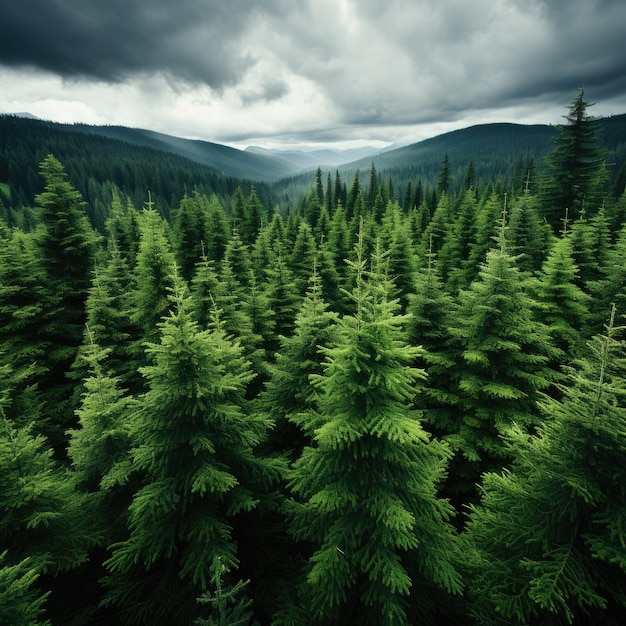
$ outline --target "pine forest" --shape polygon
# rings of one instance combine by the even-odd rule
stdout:
[[[253,180],[152,149],[76,130],[52,131],[32,151],[17,119],[6,118],[0,166],[0,625],[37,625],[430,625],[626,624],[626,143],[592,117],[582,89],[542,151],[500,156],[444,154],[416,174],[408,159],[400,168],[388,154],[378,165]]]

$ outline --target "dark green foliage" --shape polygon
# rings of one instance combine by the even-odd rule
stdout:
[[[45,291],[41,304],[41,316],[39,322],[39,333],[46,343],[46,352],[43,361],[44,370],[38,381],[38,386],[45,404],[45,411],[49,419],[40,429],[47,436],[58,455],[62,456],[66,445],[65,430],[75,423],[73,412],[73,384],[66,378],[82,342],[85,319],[85,306],[90,282],[95,240],[95,236],[88,223],[83,210],[84,203],[80,194],[69,182],[63,166],[50,154],[41,164],[40,171],[45,183],[45,190],[35,198],[41,210],[42,229],[38,237],[39,255],[45,274],[43,287]]]
[[[605,153],[600,140],[600,124],[588,115],[587,109],[591,104],[585,100],[584,89],[581,89],[571,105],[566,119],[568,124],[559,125],[555,149],[547,160],[548,168],[542,188],[542,202],[544,215],[555,230],[559,230],[560,221],[565,214],[565,209],[569,210],[570,219],[576,219],[585,208],[595,209],[600,204],[598,200],[602,187],[602,175]]]
[[[13,626],[49,626],[51,622],[42,619],[43,606],[47,595],[39,596],[33,586],[38,577],[37,572],[32,568],[30,560],[26,559],[15,565],[5,565],[7,552],[0,553],[0,623]]]
[[[511,433],[509,444],[516,459],[509,472],[485,475],[481,506],[473,507],[467,535],[472,597],[481,624],[564,624],[569,623],[622,624],[626,616],[626,552],[624,472],[626,400],[624,348],[612,338],[614,328],[610,323],[606,335],[595,337],[575,370],[570,373],[562,401],[549,400],[543,403],[544,422],[537,437],[529,437],[518,429]]]
[[[459,592],[461,583],[455,570],[456,540],[447,520],[452,513],[448,504],[436,498],[435,487],[443,474],[449,453],[444,445],[429,440],[416,416],[406,407],[424,373],[409,366],[417,351],[402,342],[401,318],[395,315],[396,304],[389,300],[389,283],[377,272],[366,275],[360,254],[351,269],[357,274],[353,295],[355,316],[346,316],[340,321],[337,344],[328,350],[324,375],[316,380],[320,393],[317,413],[311,413],[307,425],[314,442],[295,464],[290,484],[296,499],[288,506],[292,532],[297,539],[310,542],[313,550],[300,593],[306,623],[404,624],[427,621],[438,592]]]
[[[249,581],[238,581],[233,587],[225,582],[224,577],[228,572],[220,557],[215,558],[212,569],[211,590],[204,593],[197,601],[202,605],[209,605],[210,609],[208,619],[198,618],[193,623],[198,626],[249,626],[252,622],[251,601],[242,595]]]
[[[4,407],[8,416],[23,423],[33,420],[34,416],[26,417],[27,410],[23,402],[24,394],[34,396],[32,387],[46,370],[45,357],[48,346],[47,337],[40,335],[44,304],[48,295],[45,285],[45,275],[36,244],[32,236],[15,230],[10,236],[0,243],[0,365],[7,365],[8,386],[12,389],[11,395],[12,401]],[[42,415],[36,414],[40,422],[39,427],[43,430]]]

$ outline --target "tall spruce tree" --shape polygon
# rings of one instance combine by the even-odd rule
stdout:
[[[237,569],[238,559],[234,520],[259,505],[259,494],[281,475],[278,464],[256,457],[254,450],[264,439],[268,423],[264,418],[246,415],[243,410],[245,389],[251,374],[239,346],[227,337],[218,322],[212,330],[200,330],[192,315],[191,302],[180,279],[174,278],[170,314],[159,324],[160,340],[146,348],[152,364],[142,370],[148,381],[148,392],[143,396],[132,426],[134,468],[143,475],[143,485],[136,494],[129,509],[129,538],[115,546],[107,567],[108,602],[120,607],[124,623],[189,623],[200,614],[196,598],[210,588],[214,559],[220,557],[228,571]]]
[[[606,158],[600,137],[600,124],[588,115],[587,108],[592,105],[585,99],[585,91],[581,88],[570,106],[566,119],[567,123],[558,126],[558,132],[555,149],[547,160],[548,168],[543,182],[541,195],[544,215],[555,230],[559,230],[560,222],[567,208],[571,219],[577,219],[585,208],[594,209],[602,204],[600,200],[603,164]]]
[[[499,245],[490,252],[477,280],[459,295],[459,305],[449,330],[456,353],[455,377],[459,406],[455,411],[456,417],[455,435],[450,438],[458,452],[451,467],[450,489],[469,496],[476,494],[476,484],[484,471],[498,469],[511,460],[501,437],[515,423],[530,429],[536,423],[538,395],[551,383],[553,375],[547,364],[554,353],[547,328],[533,317],[534,303],[524,288],[523,280],[513,258],[506,252],[504,226],[499,237]]]
[[[43,228],[39,240],[40,255],[45,274],[45,289],[47,293],[43,302],[38,335],[46,342],[45,369],[38,381],[38,387],[46,404],[45,411],[49,419],[40,430],[50,441],[57,454],[63,457],[66,444],[65,430],[75,424],[73,398],[75,385],[67,377],[82,342],[84,326],[86,320],[85,305],[91,280],[91,270],[96,239],[85,215],[84,202],[79,192],[72,186],[62,165],[54,156],[48,155],[41,163],[40,172],[45,184],[44,191],[36,197],[36,203],[41,209]]]
[[[584,356],[570,372],[562,401],[546,400],[543,404],[544,422],[537,436],[529,437],[519,429],[511,434],[509,441],[515,461],[510,471],[485,475],[481,504],[472,509],[467,535],[470,589],[480,624],[623,624],[626,619],[626,497],[623,486],[626,479],[623,460],[626,450],[624,427],[626,420],[626,361],[623,344],[612,338],[615,330],[611,321],[605,335],[594,338]]]
[[[317,381],[320,393],[317,412],[310,415],[313,442],[295,464],[290,484],[295,498],[288,505],[292,534],[299,540],[310,542],[312,549],[300,595],[305,622],[325,624],[392,624],[427,623],[439,594],[460,592],[461,583],[455,568],[456,538],[447,520],[452,512],[447,502],[437,499],[436,486],[443,476],[449,453],[444,445],[430,440],[407,405],[424,373],[409,366],[417,351],[403,343],[402,318],[396,315],[397,304],[389,298],[390,283],[377,271],[365,272],[365,262],[357,249],[357,260],[351,265],[356,285],[352,295],[355,314],[342,317],[337,344],[328,350],[324,373]]]

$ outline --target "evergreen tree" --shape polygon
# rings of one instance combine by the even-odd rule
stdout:
[[[454,408],[458,403],[458,397],[451,372],[455,361],[452,350],[449,345],[450,336],[448,330],[453,321],[454,301],[452,297],[444,288],[432,255],[429,255],[428,264],[417,273],[414,292],[409,299],[409,306],[407,312],[410,316],[407,326],[407,337],[410,345],[422,348],[413,365],[425,369],[428,375],[415,397],[414,402],[415,406],[424,411],[424,421],[432,433],[441,438],[454,432]]]
[[[213,589],[206,592],[198,599],[199,604],[211,606],[211,614],[208,619],[198,618],[192,624],[199,626],[249,626],[252,622],[251,601],[242,595],[249,581],[239,581],[233,586],[224,580],[227,570],[220,557],[216,557],[212,565],[212,576],[211,581]]]
[[[300,307],[295,320],[295,330],[291,337],[280,337],[280,347],[276,354],[276,363],[271,365],[269,370],[270,378],[260,399],[259,403],[263,410],[274,417],[275,425],[269,440],[271,446],[286,453],[292,461],[299,457],[305,444],[311,441],[304,435],[308,428],[297,426],[300,414],[315,408],[317,392],[311,381],[311,375],[322,375],[323,355],[320,348],[330,346],[334,337],[337,315],[328,311],[328,306],[323,300],[321,279],[315,270],[311,277],[306,296]]]
[[[314,261],[316,254],[316,245],[311,228],[308,223],[305,221],[301,223],[289,260],[289,267],[292,271],[296,292],[303,297],[306,291],[309,278],[313,269]]]
[[[140,228],[140,243],[134,275],[133,305],[132,319],[142,330],[143,335],[142,340],[153,340],[158,334],[157,324],[168,308],[168,291],[171,286],[171,279],[175,265],[175,258],[171,248],[166,224],[159,214],[153,209],[148,209],[141,215]],[[139,345],[136,350],[143,351],[143,347]]]
[[[39,333],[46,341],[45,369],[38,381],[38,387],[46,404],[45,412],[50,420],[40,430],[48,437],[58,456],[63,456],[66,443],[65,430],[74,424],[73,405],[74,384],[67,377],[82,342],[85,319],[85,304],[90,283],[95,237],[84,213],[84,203],[80,194],[69,182],[66,172],[60,162],[49,154],[41,163],[40,171],[45,183],[44,191],[36,197],[36,203],[41,208],[42,230],[38,241],[41,261],[45,272],[44,288],[47,293],[43,302]]]
[[[589,311],[590,299],[574,282],[578,272],[573,260],[571,241],[568,237],[563,237],[556,241],[545,262],[538,280],[533,290],[535,300],[539,307],[539,317],[547,326],[551,336],[553,345],[559,352],[558,364],[569,364],[578,355],[584,339],[582,333],[586,326]],[[555,362],[554,369],[561,369]]]
[[[571,219],[576,219],[585,208],[599,206],[601,203],[599,199],[602,167],[605,160],[605,152],[600,141],[600,125],[588,115],[587,110],[590,105],[585,99],[585,89],[581,89],[572,103],[566,118],[567,124],[559,125],[555,149],[547,160],[548,169],[542,188],[542,203],[545,217],[555,230],[567,208]]]
[[[48,345],[45,337],[40,337],[41,321],[47,297],[44,271],[33,236],[15,230],[0,246],[0,366],[7,366],[8,385],[11,389],[11,400],[4,407],[7,416],[23,424],[32,420],[35,416],[26,417],[27,408],[24,404],[28,395],[33,400],[33,390],[42,374],[46,371],[46,353]],[[37,411],[38,430],[48,432],[48,427],[42,423],[44,417]]]
[[[186,195],[181,201],[177,210],[173,228],[173,240],[178,266],[182,275],[187,281],[191,280],[195,266],[203,253],[207,207],[208,202],[206,197],[199,194],[197,189],[191,197]]]
[[[355,315],[342,317],[337,344],[328,350],[323,376],[317,380],[320,392],[318,412],[310,415],[309,428],[314,440],[295,464],[290,484],[296,499],[288,507],[294,537],[311,543],[313,551],[300,592],[306,623],[402,624],[426,622],[440,591],[458,593],[461,583],[453,565],[456,557],[456,538],[447,521],[452,511],[447,503],[436,498],[436,485],[444,473],[448,453],[445,445],[429,440],[416,416],[406,407],[424,373],[409,366],[417,351],[402,342],[402,319],[395,314],[396,304],[389,300],[389,283],[377,272],[367,275],[360,254],[352,267],[357,276],[353,294]]]
[[[77,429],[70,431],[70,442],[68,451],[76,484],[83,493],[91,494],[89,510],[100,526],[100,534],[105,538],[102,545],[107,546],[122,539],[124,534],[127,507],[130,503],[127,486],[130,471],[131,419],[135,409],[135,402],[120,388],[121,380],[107,373],[105,368],[108,364],[108,352],[95,343],[92,335],[88,332],[88,344],[83,356],[89,368],[88,375],[85,379],[81,405],[77,411],[79,422]]]
[[[450,164],[447,152],[442,161],[437,175],[436,188],[439,195],[448,194],[450,193]]]
[[[11,391],[7,384],[11,374],[7,365],[0,368],[0,512],[0,554],[4,554],[6,563],[0,573],[0,580],[13,578],[13,584],[18,586],[19,580],[14,577],[21,571],[25,573],[21,583],[29,582],[40,599],[55,586],[55,579],[76,568],[86,560],[88,550],[97,542],[98,536],[92,520],[88,517],[85,498],[76,489],[71,476],[65,468],[58,467],[52,460],[52,451],[44,438],[33,433],[33,424],[17,425],[9,421],[4,410]],[[24,572],[26,559],[29,571]],[[40,605],[40,600],[35,600],[35,606]],[[63,590],[62,584],[57,589]]]
[[[459,295],[459,305],[449,331],[453,342],[452,347],[457,352],[455,372],[460,405],[456,411],[456,434],[449,438],[459,453],[451,467],[450,490],[467,496],[475,493],[475,485],[483,471],[499,469],[510,461],[509,454],[500,437],[515,423],[524,428],[532,428],[536,422],[537,410],[536,405],[540,392],[548,387],[553,376],[547,364],[554,354],[547,328],[533,317],[534,303],[524,289],[524,284],[511,256],[507,253],[502,231],[499,246],[490,252],[477,280]]]
[[[234,518],[258,506],[260,492],[279,477],[279,466],[255,456],[254,449],[263,441],[268,423],[260,418],[248,416],[242,411],[245,389],[251,375],[238,345],[227,338],[219,324],[212,330],[201,331],[193,318],[189,298],[180,279],[175,279],[170,314],[159,324],[160,342],[147,347],[152,364],[142,370],[148,381],[148,391],[142,399],[132,427],[134,468],[144,475],[144,484],[136,494],[129,509],[129,538],[115,546],[107,566],[110,572],[107,578],[108,601],[120,607],[125,623],[188,623],[199,614],[196,598],[210,588],[214,560],[219,557],[228,571],[235,569],[238,563],[236,539],[233,527]]]
[[[542,223],[537,208],[536,198],[525,192],[512,203],[508,225],[507,238],[511,252],[515,256],[517,265],[523,273],[531,274],[540,270],[546,255],[551,234],[551,229]]]
[[[519,429],[511,433],[509,444],[516,459],[509,472],[485,475],[481,505],[472,508],[468,532],[469,577],[475,610],[481,624],[565,624],[578,623],[619,625],[626,620],[626,556],[624,552],[626,504],[623,458],[626,450],[623,428],[626,417],[626,364],[623,345],[613,339],[614,328],[611,322],[604,336],[596,336],[575,370],[571,370],[562,401],[546,400],[543,404],[545,420],[537,436],[529,437]]]

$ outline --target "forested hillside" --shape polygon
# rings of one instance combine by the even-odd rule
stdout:
[[[277,170],[262,157],[212,144],[210,153],[192,142],[138,130],[113,127],[101,127],[78,125],[65,125],[12,116],[0,115],[0,182],[8,191],[3,200],[12,206],[31,205],[42,185],[36,167],[50,152],[62,161],[71,181],[87,202],[88,217],[99,230],[103,229],[115,188],[119,190],[137,206],[141,206],[150,192],[160,213],[169,219],[171,209],[176,207],[185,194],[197,189],[207,195],[215,194],[226,203],[239,185],[249,192],[255,180],[264,179],[270,169],[277,176]],[[256,190],[267,203],[269,195],[263,182],[256,182]],[[224,166],[219,169],[210,166],[219,162]],[[233,163],[233,152],[238,153]]]
[[[152,172],[159,197],[172,197],[168,212],[156,210],[152,194],[137,204],[131,168],[126,184],[111,184],[109,204],[98,214],[57,150],[30,166],[41,182],[32,202],[7,200],[0,212],[0,624],[218,624],[223,625],[626,624],[626,198],[599,123],[591,119],[581,90],[555,134],[552,152],[539,169],[525,161],[517,182],[499,174],[453,185],[451,170],[438,161],[435,179],[402,183],[370,166],[366,180],[318,170],[309,180],[307,192],[284,206],[242,183],[179,164],[184,183],[161,175],[158,154],[142,150],[138,168],[156,158]],[[78,168],[81,142],[62,154]],[[102,171],[120,164],[103,158]]]

